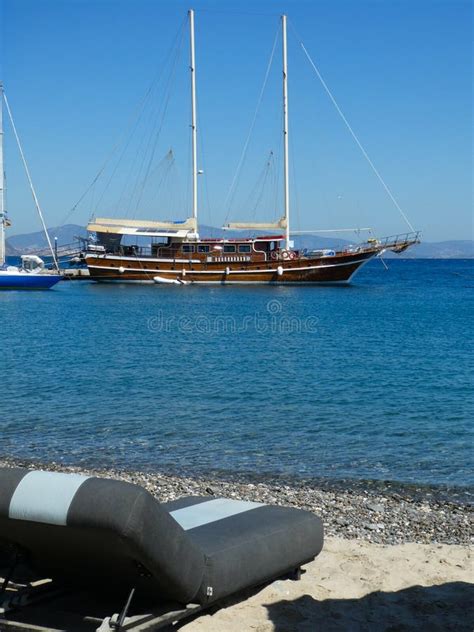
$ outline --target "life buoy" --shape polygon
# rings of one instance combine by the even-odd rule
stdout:
[[[289,259],[292,260],[296,259],[296,253],[292,251],[289,251]]]
[[[286,250],[283,250],[281,253],[281,255],[284,260],[288,260],[289,259],[291,254],[290,251]]]
[[[278,258],[278,254],[276,250],[275,250],[271,251],[271,252],[270,256],[272,260],[277,260]]]

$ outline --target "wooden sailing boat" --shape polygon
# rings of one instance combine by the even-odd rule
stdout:
[[[198,189],[194,12],[189,10],[190,41],[190,66],[192,105],[192,217],[180,222],[169,222],[98,218],[88,224],[88,231],[96,235],[96,241],[90,244],[83,255],[92,279],[99,281],[140,282],[186,284],[190,283],[209,284],[299,284],[348,283],[365,263],[386,250],[401,252],[419,241],[419,233],[407,233],[382,240],[370,239],[366,243],[339,250],[322,250],[309,253],[295,250],[291,239],[290,216],[288,128],[287,18],[282,15],[283,101],[284,196],[284,215],[277,223],[230,223],[225,228],[234,230],[271,231],[270,235],[238,239],[200,239],[198,232]],[[149,248],[122,244],[122,236],[149,237],[152,242]]]
[[[0,82],[0,290],[20,290],[29,289],[38,290],[49,289],[62,279],[60,274],[46,270],[42,259],[35,255],[21,255],[21,266],[11,266],[5,265],[6,258],[5,229],[10,226],[10,221],[7,217],[5,209],[5,178],[3,162],[3,103],[5,103],[13,131],[25,169],[35,203],[51,252],[55,268],[58,269],[57,262],[46,227],[43,216],[29,172],[10,109],[2,84]]]

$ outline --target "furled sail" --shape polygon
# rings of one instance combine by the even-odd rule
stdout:
[[[103,233],[145,235],[155,234],[164,232],[169,233],[175,233],[179,237],[187,235],[188,233],[197,231],[197,222],[195,218],[191,218],[181,221],[170,221],[166,222],[160,221],[136,220],[109,218],[98,218],[88,223],[87,230],[90,232]]]
[[[224,226],[224,230],[285,230],[287,226],[286,218],[282,217],[278,222],[268,223],[263,222],[261,223],[256,222],[246,223],[229,223]]]

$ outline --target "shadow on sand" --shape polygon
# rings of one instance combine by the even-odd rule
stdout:
[[[427,587],[415,586],[395,592],[374,592],[358,599],[327,599],[319,601],[309,595],[265,605],[275,632],[407,632],[415,631],[440,632],[472,632],[474,628],[474,584],[458,582]]]

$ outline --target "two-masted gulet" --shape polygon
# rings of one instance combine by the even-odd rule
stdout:
[[[98,281],[189,284],[299,284],[348,283],[359,269],[371,259],[386,250],[400,252],[418,241],[418,233],[411,233],[382,240],[369,239],[366,243],[337,250],[325,250],[306,252],[294,249],[290,227],[290,201],[289,178],[287,36],[287,20],[284,14],[281,19],[282,33],[283,125],[284,215],[277,223],[229,223],[226,229],[258,232],[259,236],[239,239],[201,239],[198,232],[198,180],[194,12],[189,10],[191,101],[192,159],[192,216],[182,221],[151,221],[105,218],[95,218],[86,228],[96,236],[83,255],[92,279]],[[137,237],[147,237],[152,241],[148,247],[122,244],[123,236],[128,236],[127,241]],[[273,231],[270,235],[260,236],[264,231]]]

